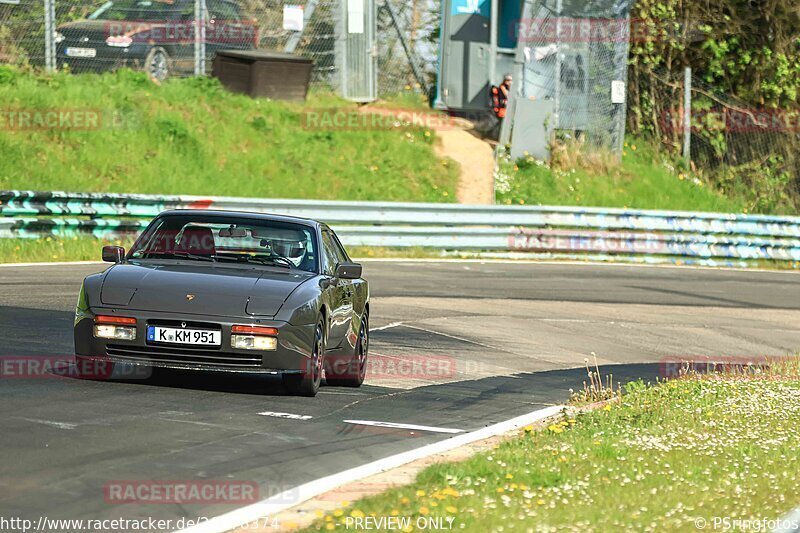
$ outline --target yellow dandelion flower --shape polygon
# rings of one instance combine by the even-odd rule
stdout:
[[[350,516],[355,518],[356,517],[364,517],[365,515],[361,510],[355,509],[351,511]]]
[[[426,492],[423,490],[417,490],[415,494],[416,494],[417,497],[422,497],[426,495]]]
[[[449,513],[455,513],[457,512],[457,508],[454,506],[448,506],[444,509]]]
[[[509,473],[507,474],[506,474],[505,478],[508,479],[513,479],[513,474]]]
[[[422,515],[428,515],[430,512],[429,508],[425,506],[423,506],[419,508],[418,512]]]

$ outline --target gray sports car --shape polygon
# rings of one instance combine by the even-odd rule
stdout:
[[[148,225],[127,254],[122,247],[104,246],[103,260],[116,263],[102,273],[85,277],[76,309],[74,329],[76,364],[79,370],[100,363],[112,366],[117,363],[192,370],[281,374],[285,386],[292,394],[315,396],[324,373],[327,384],[358,387],[363,383],[366,371],[369,336],[369,291],[367,282],[361,278],[362,266],[352,262],[334,232],[323,223],[294,217],[209,210],[177,210],[161,213]]]

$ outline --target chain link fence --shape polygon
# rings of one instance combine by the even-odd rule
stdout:
[[[431,83],[435,73],[433,43],[426,41],[434,30],[439,2],[405,4],[400,0],[308,0],[303,4],[271,0],[0,0],[0,62],[50,70],[68,70],[73,73],[100,72],[126,67],[145,70],[155,79],[211,73],[211,59],[221,49],[259,49],[300,55],[313,59],[312,84],[317,89],[340,90],[344,81],[354,75],[353,52],[345,49],[354,34],[359,36],[359,44],[378,65],[378,92],[382,96],[419,88],[415,69],[424,72],[426,82]],[[373,29],[369,18],[377,18],[377,34]],[[404,47],[410,43],[412,52],[404,53]],[[365,60],[356,55],[362,67]]]
[[[689,126],[687,131],[684,118],[685,81],[683,76],[661,69],[651,73],[647,80],[642,80],[646,94],[658,97],[642,99],[642,112],[650,116],[654,136],[674,154],[682,153],[693,170],[713,176],[721,188],[753,199],[752,211],[769,212],[779,205],[789,205],[800,197],[800,108],[786,109],[759,107],[717,89],[695,75],[691,76]],[[688,132],[688,153],[683,146]]]
[[[624,98],[630,30],[630,0],[601,0],[590,2],[571,0],[535,0],[526,5],[523,19],[517,24],[516,35],[523,47],[522,70],[522,98],[534,101],[552,101],[553,109],[547,127],[558,135],[576,134],[588,146],[621,153],[623,143],[626,108]]]
[[[387,0],[378,2],[377,36],[378,42],[379,94],[393,94],[401,90],[422,92],[426,97],[430,97],[436,82],[439,65],[439,36],[441,17],[441,2],[437,0],[433,1],[413,0]]]

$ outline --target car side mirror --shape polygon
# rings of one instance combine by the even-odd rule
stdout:
[[[102,250],[102,260],[106,262],[119,263],[123,263],[125,256],[125,248],[118,246],[104,246]]]
[[[359,279],[362,274],[362,265],[358,263],[348,262],[342,262],[337,265],[335,272],[335,277],[342,279]]]

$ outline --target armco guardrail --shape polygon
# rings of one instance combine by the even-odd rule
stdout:
[[[348,246],[428,247],[446,250],[477,250],[567,253],[598,253],[640,256],[754,259],[800,261],[800,217],[543,206],[477,206],[473,205],[266,199],[219,197],[68,193],[62,192],[0,191],[0,237],[34,237],[42,235],[70,235],[87,233],[102,236],[134,233],[141,230],[149,219],[165,209],[216,209],[279,213],[323,220],[334,227]]]

